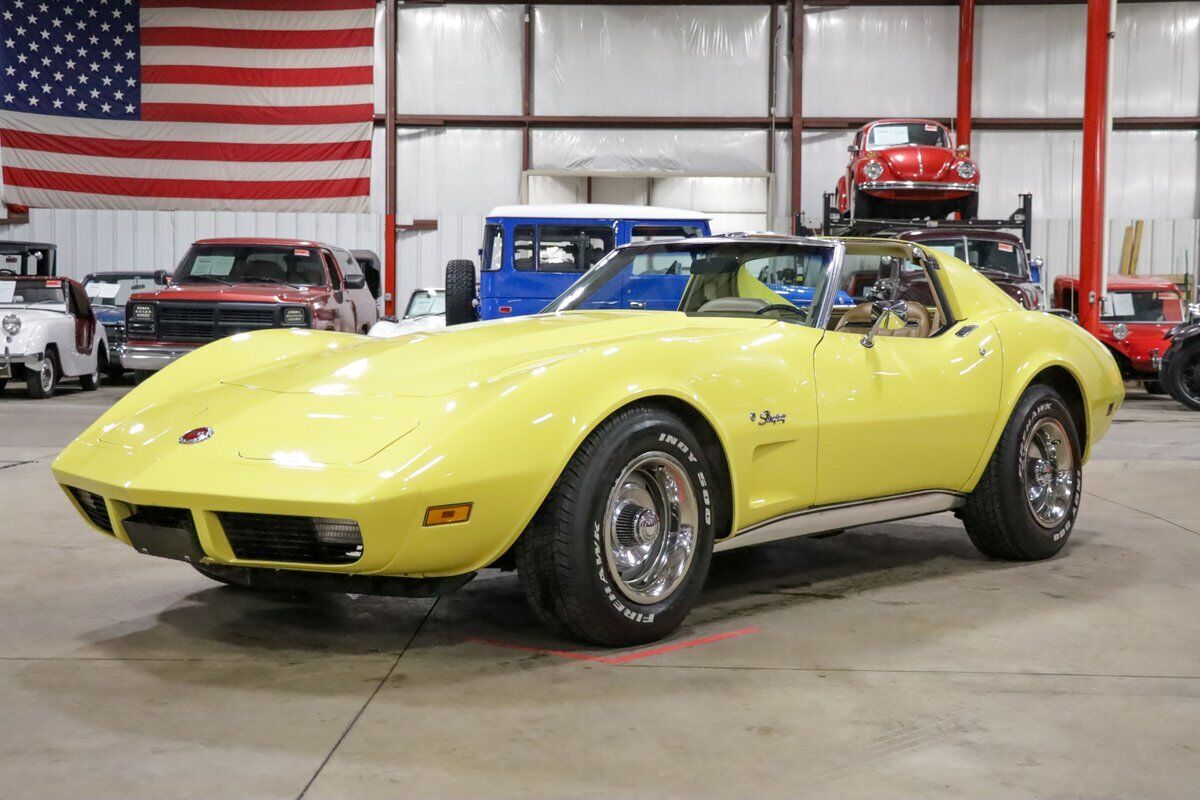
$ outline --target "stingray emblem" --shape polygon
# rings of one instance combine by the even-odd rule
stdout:
[[[179,443],[187,445],[200,443],[209,439],[213,436],[214,432],[212,428],[206,427],[201,427],[190,430],[182,435],[179,439]]]
[[[751,412],[749,416],[751,421],[758,421],[758,426],[781,424],[786,422],[786,414],[777,414],[773,413],[768,410],[765,410],[758,414]]]

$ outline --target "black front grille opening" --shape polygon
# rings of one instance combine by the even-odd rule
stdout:
[[[137,506],[131,516],[125,518],[124,522],[130,522],[162,528],[172,528],[191,532],[195,531],[194,521],[191,510],[178,508],[150,506]]]
[[[217,516],[236,558],[247,560],[323,564],[348,564],[358,561],[363,556],[363,543],[359,525],[351,520],[283,515],[219,512]]]
[[[72,494],[92,523],[108,532],[113,533],[112,523],[103,497],[97,494],[73,487],[68,487]]]

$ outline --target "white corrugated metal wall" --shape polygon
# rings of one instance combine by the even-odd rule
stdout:
[[[768,115],[769,10],[764,6],[544,6],[534,8],[536,114],[760,116]],[[805,19],[805,115],[814,116],[953,115],[957,10],[946,6],[879,7],[811,8]],[[399,218],[437,218],[438,231],[402,234],[398,254],[400,296],[418,285],[439,285],[445,260],[476,254],[482,217],[491,206],[519,201],[521,139],[516,130],[427,128],[399,132]],[[402,6],[399,15],[398,107],[403,114],[519,114],[523,9],[522,5]],[[382,225],[376,216],[350,221],[330,215],[93,213],[36,211],[27,230],[4,228],[5,237],[49,238],[63,245],[63,270],[76,275],[93,268],[172,265],[193,233],[326,236],[346,245],[380,250]],[[1084,5],[982,6],[976,19],[975,113],[980,116],[1079,116],[1082,102]],[[1148,219],[1141,268],[1174,273],[1196,264],[1199,208],[1200,136],[1196,131],[1116,132],[1111,157],[1114,264],[1127,218]],[[984,174],[981,214],[1008,214],[1021,190],[1035,193],[1035,248],[1055,271],[1074,269],[1081,137],[1077,133],[976,131],[974,149]],[[1116,115],[1189,116],[1200,114],[1200,2],[1119,4],[1114,73],[1114,106]],[[629,130],[536,130],[532,156],[536,168],[741,174],[767,170],[765,131]],[[845,161],[849,132],[804,132],[803,212],[818,218],[822,192],[830,190]],[[787,227],[790,133],[776,132],[776,173],[770,213],[779,229]],[[710,185],[721,197],[704,197],[704,186],[671,195],[702,207],[747,208],[758,199],[736,195],[759,190],[728,182]],[[787,45],[789,22],[785,12],[778,19],[777,114],[790,112]],[[376,135],[372,209],[382,212],[382,139]],[[376,102],[383,111],[382,54],[377,60]],[[377,49],[382,53],[382,22],[377,27]]]

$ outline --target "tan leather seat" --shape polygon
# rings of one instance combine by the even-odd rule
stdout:
[[[892,336],[912,338],[926,338],[932,333],[933,321],[931,313],[924,305],[911,301],[906,301],[907,319],[905,327],[893,329],[882,328],[878,331],[877,336]],[[837,324],[835,330],[849,332],[868,332],[873,325],[872,310],[873,303],[868,302],[856,306],[844,314]]]

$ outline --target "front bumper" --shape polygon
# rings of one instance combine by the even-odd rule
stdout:
[[[140,371],[157,371],[167,366],[196,349],[196,346],[179,346],[175,345],[167,346],[131,344],[125,344],[121,352],[120,363],[126,369]]]
[[[13,377],[13,365],[21,365],[30,370],[37,372],[41,370],[44,356],[42,352],[23,354],[11,353],[6,349],[0,356],[0,379],[7,380]]]
[[[971,183],[952,183],[933,181],[891,181],[871,181],[858,184],[859,189],[865,191],[901,191],[944,192],[959,192],[976,193],[979,185]]]

